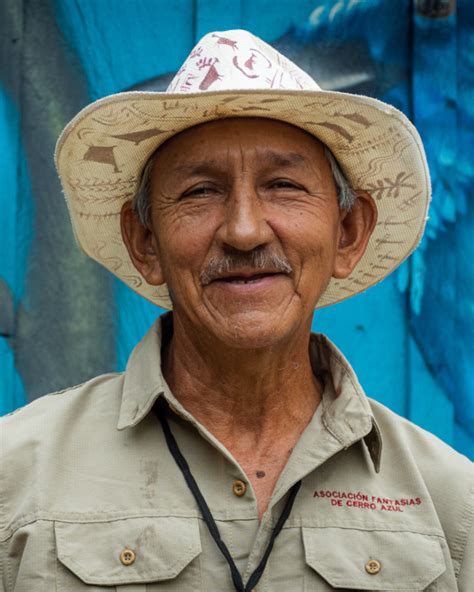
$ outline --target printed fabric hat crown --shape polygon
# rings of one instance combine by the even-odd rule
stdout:
[[[167,286],[150,286],[133,266],[121,236],[120,212],[124,202],[133,199],[146,161],[159,145],[182,130],[211,120],[233,117],[265,117],[287,122],[311,133],[330,148],[354,188],[368,190],[378,206],[378,222],[364,255],[352,274],[346,279],[332,279],[317,306],[322,307],[352,296],[379,282],[396,268],[417,246],[424,230],[431,191],[425,154],[419,134],[405,115],[391,106],[372,98],[345,93],[322,90],[310,76],[273,48],[245,30],[208,33],[200,40],[177,73],[166,92],[124,92],[105,97],[84,108],[63,130],[56,147],[55,162],[61,180],[77,242],[84,251],[147,299],[165,308],[171,308]]]

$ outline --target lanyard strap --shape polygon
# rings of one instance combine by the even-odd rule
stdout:
[[[234,587],[237,592],[250,592],[255,588],[263,573],[273,547],[274,542],[289,516],[297,494],[301,485],[301,480],[294,484],[290,490],[289,495],[282,512],[273,530],[267,547],[258,565],[249,578],[248,583],[244,585],[242,578],[228,549],[221,536],[212,514],[191,472],[188,464],[180,450],[169,425],[163,406],[157,401],[154,406],[154,411],[161,423],[167,445],[189,488],[195,499],[210,533],[229,566]]]

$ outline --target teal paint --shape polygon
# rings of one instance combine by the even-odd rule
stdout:
[[[27,403],[27,399],[24,387],[22,383],[21,378],[15,367],[14,353],[11,348],[9,342],[6,338],[0,337],[0,389],[1,393],[0,400],[0,416],[11,412]]]
[[[453,425],[453,433],[454,435],[452,445],[455,449],[472,459],[474,458],[473,449],[474,451],[474,440],[470,434],[468,434],[464,427],[456,422]]]
[[[0,218],[0,356],[0,393],[0,414],[9,412],[26,403],[26,394],[16,366],[12,348],[16,322],[16,314],[24,293],[24,271],[33,235],[31,221],[27,213],[31,207],[29,182],[20,141],[18,109],[4,88],[0,87],[0,147],[2,155],[2,165],[0,169],[0,207],[2,214]],[[22,186],[25,191],[20,191],[19,178],[23,179]],[[19,162],[24,166],[19,166]]]
[[[114,318],[117,338],[116,341],[116,356],[117,362],[116,367],[119,371],[125,369],[128,358],[131,352],[140,339],[142,338],[151,325],[164,310],[148,301],[129,288],[126,284],[115,278],[114,283],[114,296],[116,305],[115,307]]]
[[[407,327],[405,322],[406,308],[406,297],[398,291],[394,277],[391,276],[381,283],[365,292],[335,305],[315,311],[313,322],[313,330],[327,334],[336,344],[354,368],[361,384],[368,395],[386,405],[401,415],[407,416],[409,409],[406,395],[409,376],[406,344],[408,337]]]
[[[0,137],[2,157],[2,165],[0,169],[0,185],[3,189],[0,193],[0,206],[2,213],[0,217],[0,235],[2,239],[0,243],[0,275],[12,292],[15,292],[16,276],[15,270],[16,266],[15,249],[17,226],[17,196],[18,192],[17,165],[20,148],[19,139],[19,114],[14,104],[8,96],[5,89],[0,87]]]
[[[408,410],[407,416],[416,424],[433,433],[451,445],[455,447],[455,415],[453,402],[437,381],[434,375],[427,366],[416,341],[410,335],[409,340],[409,373]]]
[[[187,54],[194,44],[194,4],[192,0],[172,0],[165,2],[153,0],[137,0],[118,2],[114,0],[54,0],[53,5],[58,24],[69,44],[80,62],[86,77],[91,100],[131,87],[160,73],[175,71],[179,68],[182,56]]]
[[[242,28],[242,14],[243,2],[239,0],[216,0],[212,3],[207,0],[196,0],[195,5],[195,14],[194,19],[195,23],[194,38],[195,42],[208,33],[213,31],[224,30],[238,29]]]
[[[410,299],[411,303],[410,327],[426,364],[437,383],[449,397],[453,406],[455,424],[461,426],[463,435],[459,441],[454,433],[454,441],[462,442],[464,452],[474,455],[474,283],[474,242],[472,238],[474,219],[474,205],[471,197],[474,180],[474,167],[472,155],[474,149],[473,84],[474,9],[465,2],[459,2],[457,9],[446,19],[428,19],[414,15],[413,74],[413,118],[425,145],[432,178],[433,196],[426,236],[411,263]],[[438,430],[442,430],[441,419]]]
[[[24,7],[22,2],[0,5],[0,25],[5,42],[0,61],[1,83],[10,97],[2,123],[0,142],[4,143],[3,158],[11,157],[5,172],[13,185],[6,194],[9,230],[9,236],[1,236],[1,248],[8,251],[1,263],[9,277],[3,281],[14,301],[14,317],[7,343],[3,343],[1,367],[6,369],[3,379],[10,386],[3,407],[10,408],[15,400],[30,399],[84,380],[110,368],[114,362],[112,320],[108,313],[112,299],[107,293],[111,282],[109,276],[80,252],[74,243],[65,204],[56,175],[52,156],[58,133],[78,108],[77,98],[82,92],[81,72],[71,68],[74,63],[69,56],[46,0],[35,0]],[[6,104],[2,97],[3,112]]]
[[[242,7],[242,26],[258,36],[269,42],[276,40],[303,23],[308,23],[314,10],[323,3],[312,0],[299,0],[296,2],[293,0],[264,0],[251,1],[241,1]]]
[[[256,35],[271,42],[285,34],[294,27],[309,19],[315,7],[315,0],[279,0],[277,5],[274,0],[261,0],[254,2],[250,2],[242,0],[195,0],[194,20],[195,24],[195,42],[209,32],[243,28],[251,31]]]

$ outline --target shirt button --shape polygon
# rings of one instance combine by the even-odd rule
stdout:
[[[120,557],[120,559],[123,565],[128,566],[133,564],[135,560],[136,556],[134,551],[130,549],[125,549],[121,552]]]
[[[366,563],[365,568],[366,572],[371,575],[375,575],[379,573],[381,569],[381,564],[378,560],[374,559],[371,559]]]
[[[233,484],[232,488],[233,492],[236,496],[241,497],[246,493],[247,487],[246,483],[241,480],[236,480]]]

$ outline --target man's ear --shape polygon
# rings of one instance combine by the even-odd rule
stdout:
[[[159,252],[158,243],[151,227],[143,225],[133,210],[131,201],[127,201],[123,206],[121,210],[121,231],[123,240],[126,246],[131,259],[135,267],[150,285],[160,285],[165,283]]]
[[[377,222],[377,208],[375,202],[368,192],[357,189],[355,203],[350,211],[341,211],[341,216],[339,230],[339,239],[338,243],[335,263],[333,271],[333,277],[341,279],[348,277],[351,273],[365,252],[368,242]]]

